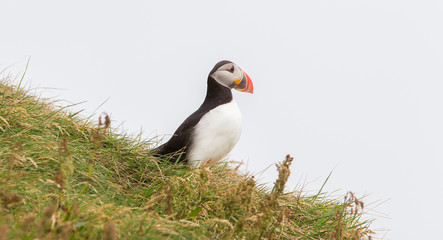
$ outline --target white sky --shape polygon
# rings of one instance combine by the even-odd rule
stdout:
[[[62,1],[21,1],[3,0],[0,4],[0,70],[14,64],[8,71],[17,74],[23,72],[27,57],[32,56],[26,79],[31,86],[56,88],[64,90],[46,90],[44,94],[73,102],[89,101],[75,108],[91,113],[110,96],[108,101],[97,111],[111,113],[115,126],[125,121],[124,128],[135,135],[142,128],[146,137],[173,133],[180,123],[200,105],[205,95],[207,74],[220,59],[232,60],[248,73],[254,82],[255,94],[233,93],[244,116],[244,127],[241,139],[230,158],[247,162],[249,171],[258,172],[279,161],[289,152],[295,157],[289,189],[306,180],[305,190],[317,191],[329,173],[334,171],[324,190],[340,195],[352,190],[359,195],[369,195],[364,200],[375,216],[374,229],[391,229],[377,236],[389,239],[435,239],[440,236],[443,211],[439,204],[443,196],[443,110],[443,3],[438,1],[353,0],[319,1],[149,1],[79,1],[69,3]],[[273,182],[276,177],[275,166],[271,167],[262,174],[263,182]]]

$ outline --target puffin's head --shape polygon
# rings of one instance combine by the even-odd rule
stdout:
[[[209,77],[213,78],[217,82],[223,86],[231,89],[233,88],[239,91],[244,92],[253,93],[253,84],[249,76],[239,67],[235,63],[225,60],[223,60],[216,64],[211,72],[210,71]]]

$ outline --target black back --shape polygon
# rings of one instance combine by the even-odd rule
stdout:
[[[175,132],[169,141],[154,150],[155,154],[167,157],[172,162],[180,162],[187,161],[187,152],[193,141],[193,133],[195,127],[204,115],[218,106],[229,102],[233,100],[231,89],[221,85],[214,79],[210,76],[219,68],[226,63],[231,63],[230,61],[224,60],[217,63],[209,74],[207,85],[207,92],[206,97],[202,105],[181,124]]]

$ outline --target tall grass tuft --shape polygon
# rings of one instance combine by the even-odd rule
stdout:
[[[103,115],[97,123],[79,118],[78,114],[54,105],[28,93],[21,87],[13,86],[7,77],[0,81],[0,239],[246,239],[365,239],[371,235],[368,221],[363,220],[363,203],[351,192],[343,200],[329,199],[322,193],[310,196],[299,191],[286,192],[285,188],[293,158],[289,155],[277,165],[278,177],[272,189],[257,184],[253,176],[242,174],[225,163],[191,169],[183,165],[166,163],[150,155],[151,141],[134,139],[124,134],[118,134],[111,128],[111,120],[108,115]]]

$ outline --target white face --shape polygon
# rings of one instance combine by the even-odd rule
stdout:
[[[243,72],[242,71],[236,64],[232,63],[227,63],[218,68],[213,74],[212,72],[211,77],[217,81],[217,82],[226,87],[231,89],[236,86],[241,82],[243,76]]]

